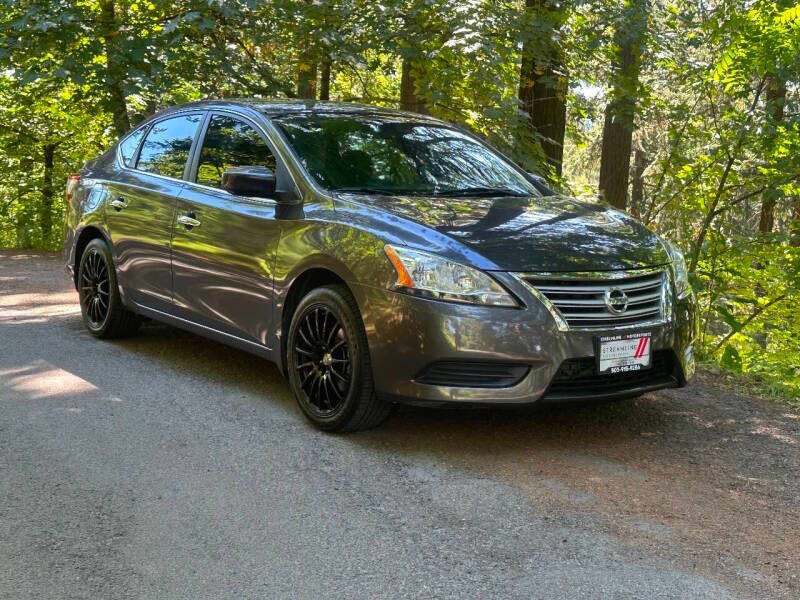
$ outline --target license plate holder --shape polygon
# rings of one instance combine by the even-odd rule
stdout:
[[[634,333],[620,334],[595,337],[596,372],[601,375],[611,375],[629,373],[649,369],[652,365],[652,337],[651,332],[638,332]]]

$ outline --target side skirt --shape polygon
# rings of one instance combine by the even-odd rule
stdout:
[[[136,304],[133,309],[136,313],[152,319],[196,334],[256,355],[277,364],[273,349],[261,345],[227,333],[151,308]]]

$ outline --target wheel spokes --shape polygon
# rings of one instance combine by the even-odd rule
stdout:
[[[310,404],[317,410],[323,413],[330,414],[341,408],[351,386],[351,368],[347,337],[340,321],[335,312],[323,305],[316,305],[307,308],[295,329],[293,344],[295,369],[300,382],[300,387]]]
[[[323,376],[322,386],[324,390],[326,399],[326,404],[331,408],[333,407],[328,390],[328,385],[329,379],[327,376]]]
[[[110,290],[109,267],[103,255],[94,249],[90,249],[80,274],[82,299],[86,315],[92,326],[97,327],[106,319],[110,305]]]
[[[343,399],[343,395],[342,393],[334,382],[331,378],[328,378],[328,382],[330,387],[333,391],[338,401],[344,400]]]
[[[334,346],[330,349],[331,354],[332,353],[341,347],[346,344],[346,340],[341,340]]]
[[[314,344],[310,341],[308,339],[305,335],[302,330],[302,326],[298,328],[298,332],[300,336],[307,346],[307,347],[312,348],[314,347]]]
[[[337,377],[341,381],[345,383],[348,383],[348,379],[343,376],[333,369],[331,369],[330,372],[331,373]]]

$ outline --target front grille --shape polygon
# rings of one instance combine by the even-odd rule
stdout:
[[[663,294],[665,282],[665,273],[661,269],[642,273],[620,274],[614,277],[600,273],[585,276],[577,275],[522,275],[522,279],[541,294],[553,307],[549,307],[559,314],[570,328],[589,329],[599,329],[623,326],[634,326],[661,320],[663,313]],[[627,299],[627,303],[623,311],[613,313],[606,301],[607,295],[620,296],[620,291]]]
[[[417,382],[430,385],[457,387],[501,388],[513,386],[523,379],[529,370],[529,366],[511,363],[503,363],[483,361],[437,361],[424,368],[415,378]]]
[[[592,357],[569,359],[561,364],[545,395],[545,399],[574,399],[622,395],[626,392],[637,393],[675,385],[678,381],[675,372],[675,356],[671,350],[661,350],[653,352],[651,368],[627,373],[596,375],[596,359]]]

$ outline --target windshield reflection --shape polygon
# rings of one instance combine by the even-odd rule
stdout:
[[[273,120],[286,136],[309,173],[324,187],[332,190],[364,193],[467,197],[520,196],[541,196],[533,184],[511,164],[476,139],[456,129],[433,123],[413,121],[394,115],[318,114],[279,117]]]

